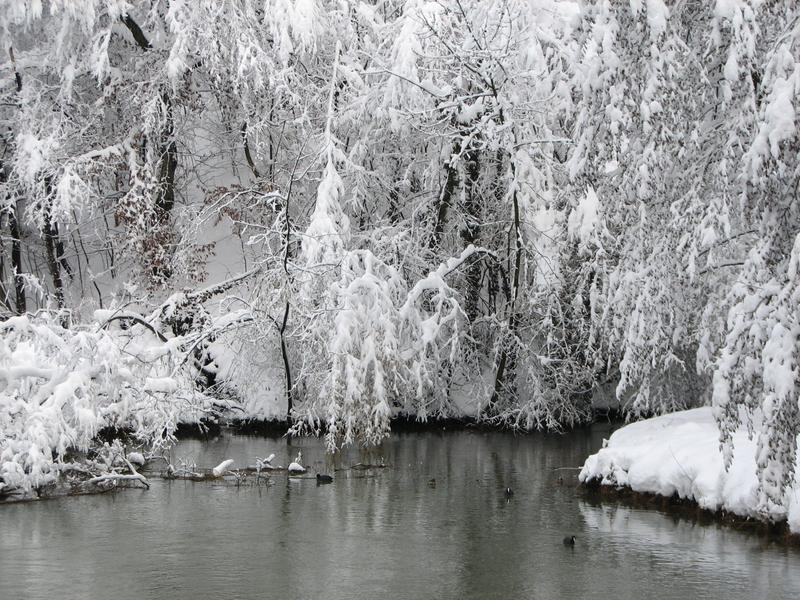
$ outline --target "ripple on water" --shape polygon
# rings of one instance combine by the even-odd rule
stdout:
[[[271,486],[236,486],[182,481],[155,481],[151,489],[0,506],[0,599],[103,598],[129,599],[156,598],[471,598],[644,598],[659,589],[659,598],[787,598],[800,596],[800,552],[764,543],[761,538],[718,526],[703,526],[652,511],[585,502],[576,491],[573,472],[552,469],[578,466],[608,435],[607,427],[599,426],[562,436],[472,432],[398,434],[386,442],[379,453],[391,467],[373,472],[336,471],[334,484],[318,487],[313,479],[291,480],[276,474]],[[354,451],[330,461],[318,440],[292,440],[227,435],[211,442],[186,440],[173,450],[172,457],[192,458],[199,466],[212,466],[229,457],[241,466],[274,452],[278,464],[286,464],[302,449],[304,462],[324,472],[367,460]],[[576,534],[575,548],[562,546],[563,535]],[[507,499],[503,491],[510,485],[516,493]],[[563,486],[556,480],[567,473]]]

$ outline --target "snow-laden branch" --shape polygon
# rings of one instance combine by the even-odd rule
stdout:
[[[145,486],[145,488],[149,489],[150,485],[147,479],[139,473],[131,474],[110,473],[94,477],[86,481],[87,484],[102,486],[104,484],[110,482],[116,483],[120,481],[132,481],[140,483]]]
[[[44,317],[13,317],[0,324],[0,479],[6,487],[27,491],[58,482],[60,465],[68,451],[85,452],[96,447],[96,433],[107,427],[129,429],[133,437],[144,443],[158,445],[168,440],[181,417],[190,418],[194,398],[199,408],[203,397],[194,393],[192,378],[173,370],[176,353],[148,331],[134,330],[110,331],[104,328],[66,329],[57,322]],[[132,478],[147,483],[128,461],[124,461]],[[106,480],[113,474],[105,472]]]

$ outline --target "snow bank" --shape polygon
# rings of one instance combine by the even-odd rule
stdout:
[[[759,506],[758,482],[756,472],[756,440],[749,440],[746,430],[740,429],[734,436],[734,458],[730,468],[726,473],[719,445],[719,431],[709,406],[679,412],[627,425],[615,432],[601,450],[587,459],[579,475],[580,482],[600,481],[601,485],[626,486],[637,492],[647,492],[667,496],[675,495],[696,501],[701,507],[713,510],[723,509],[740,516],[779,521],[787,520],[792,533],[800,533],[800,469],[796,466],[794,487],[788,492],[784,507],[770,506],[766,508]]]

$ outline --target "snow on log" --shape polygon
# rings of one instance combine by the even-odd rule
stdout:
[[[126,474],[108,473],[110,474],[101,475],[87,480],[87,483],[97,485],[107,482],[128,481],[137,481],[143,484],[146,488],[150,487],[148,480],[142,475],[137,473],[131,474]]]
[[[212,472],[215,477],[220,477],[227,472],[234,463],[234,459],[228,459],[213,468]]]
[[[296,462],[292,462],[288,467],[288,472],[291,474],[301,474],[306,472],[306,470],[303,466]]]

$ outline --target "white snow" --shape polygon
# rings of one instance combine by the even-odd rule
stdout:
[[[340,206],[344,191],[344,184],[335,167],[333,158],[330,157],[324,170],[323,177],[318,186],[315,207],[311,220],[302,241],[302,251],[306,262],[310,267],[321,264],[337,263],[350,239],[349,219]]]
[[[570,214],[568,220],[568,234],[571,239],[578,240],[582,249],[586,248],[591,242],[597,247],[601,247],[599,234],[602,228],[602,224],[600,210],[600,202],[594,189],[590,185],[587,189],[586,194],[581,197],[577,205]]]
[[[255,457],[256,463],[255,467],[259,472],[264,469],[269,470],[277,468],[271,464],[275,457],[274,452],[266,458]]]
[[[729,50],[729,55],[724,68],[724,74],[727,81],[733,84],[738,80],[739,74],[739,68],[737,59],[737,55],[733,47]]]
[[[651,36],[656,37],[664,32],[666,29],[669,16],[669,10],[666,6],[663,0],[647,0],[647,17],[648,25],[651,31]]]
[[[157,378],[147,378],[145,382],[145,390],[149,392],[169,394],[175,393],[178,389],[178,383],[172,377],[161,377]]]
[[[219,477],[228,472],[230,468],[235,462],[233,459],[227,459],[220,463],[220,464],[213,468],[212,472],[215,477]]]
[[[145,459],[143,454],[138,452],[130,452],[127,457],[129,462],[135,465],[141,466],[145,464]]]
[[[140,440],[160,445],[165,428],[171,434],[171,427],[193,406],[189,398],[194,392],[188,379],[179,386],[176,377],[165,377],[176,370],[169,352],[164,353],[157,349],[166,345],[148,333],[140,334],[130,330],[107,330],[95,324],[67,329],[46,315],[36,316],[14,316],[0,323],[0,476],[6,488],[20,490],[25,493],[58,480],[60,467],[68,450],[75,449],[85,452],[97,446],[95,435],[105,426],[130,428]],[[148,393],[156,388],[177,392],[157,396]],[[141,358],[149,354],[164,355],[152,363]]]
[[[559,249],[558,240],[563,236],[563,214],[557,209],[552,207],[538,206],[530,211],[528,218],[532,228],[531,237],[535,242],[537,258],[537,267],[535,271],[535,280],[537,286],[545,287],[549,285],[557,285],[560,278]]]
[[[787,519],[791,532],[800,533],[800,474],[796,465],[794,486],[787,494],[784,508],[771,505],[764,507],[759,506],[758,480],[755,460],[757,441],[749,439],[746,430],[742,428],[734,434],[734,456],[730,469],[726,472],[719,446],[719,431],[710,406],[674,413],[630,424],[614,432],[602,449],[587,459],[579,475],[580,482],[600,480],[601,484],[621,487],[626,486],[635,491],[653,493],[665,496],[677,495],[682,498],[694,500],[702,507],[712,510],[722,509],[740,516],[779,521]]]
[[[306,469],[302,465],[302,451],[298,451],[298,453],[294,461],[289,464],[288,469],[289,474],[300,474],[306,472]]]
[[[462,124],[466,124],[472,122],[480,116],[484,110],[483,98],[479,98],[474,102],[461,108],[456,117],[457,121]]]

